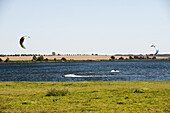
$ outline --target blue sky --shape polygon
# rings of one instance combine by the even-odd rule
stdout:
[[[0,54],[14,54],[18,53],[22,54],[33,53],[49,54],[53,51],[57,53],[64,54],[89,54],[93,53],[102,54],[149,54],[155,52],[154,48],[151,48],[150,45],[154,44],[158,46],[160,50],[160,53],[170,53],[170,0],[26,0],[0,0]],[[22,49],[19,44],[19,38],[24,35],[28,35],[32,38],[25,40],[24,44],[27,49]]]

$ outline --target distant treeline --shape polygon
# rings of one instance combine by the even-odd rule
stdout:
[[[3,56],[1,57],[6,56],[55,56],[53,55],[47,55],[43,54],[45,55],[39,54],[14,54],[8,55],[0,54],[0,56]],[[97,55],[99,54],[95,54],[91,53],[93,54],[57,54],[57,56],[80,56],[93,55]]]
[[[131,60],[135,59],[133,60],[138,59],[138,60],[147,59],[156,59],[156,56],[154,56],[151,58],[148,56],[139,56],[135,55],[137,56],[129,56],[129,58],[119,57],[121,58],[116,59],[116,57],[114,56],[109,57],[112,58],[109,60]]]
[[[64,57],[63,57],[60,59],[55,59],[57,58],[51,59],[49,60],[48,58],[44,58],[44,56],[40,55],[41,56],[36,56],[34,55],[32,59],[32,60],[18,61],[12,61],[8,58],[5,58],[7,59],[3,61],[0,57],[0,61],[1,63],[4,62],[34,62],[38,61],[42,62],[53,61],[58,62],[56,61],[60,62],[63,61],[61,62],[66,61],[75,61],[73,60],[68,60]]]
[[[154,54],[147,54],[145,55],[141,54],[137,55],[131,54],[117,54],[113,56],[154,56]],[[170,56],[170,54],[158,54],[155,56]]]
[[[55,54],[51,55],[41,54],[9,54],[11,55],[0,54],[1,57],[8,56],[83,56],[92,55],[96,56],[99,54],[95,54],[94,53],[90,54]],[[152,54],[148,54],[144,55],[140,54],[138,55],[130,54],[117,54],[113,56],[140,56],[138,57],[143,56],[155,56]],[[170,54],[157,54],[159,55],[155,55],[158,56],[170,56]],[[106,54],[105,56],[107,56]]]
[[[0,56],[42,56],[39,54],[14,54],[8,55],[0,54]],[[47,56],[46,54],[45,56]]]

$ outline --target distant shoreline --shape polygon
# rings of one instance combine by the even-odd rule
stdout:
[[[54,56],[43,56],[43,62],[52,62],[59,61],[57,62],[62,61],[101,61],[118,60],[134,60],[151,59],[170,59],[170,56],[154,56],[156,57],[152,56],[120,56],[104,55],[80,55],[74,56],[60,55],[56,55]],[[8,57],[9,61],[10,62],[38,62],[36,61],[32,61],[33,57],[34,56],[0,56],[1,61],[0,62],[4,62]],[[62,60],[63,57],[66,60]],[[37,58],[40,56],[36,56]]]

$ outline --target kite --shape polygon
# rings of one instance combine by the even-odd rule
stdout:
[[[31,38],[28,36],[22,36],[20,40],[20,46],[25,49],[26,49],[24,45],[23,44],[23,43],[26,37],[27,38]]]
[[[151,47],[154,47],[156,51],[157,52],[153,55],[157,55],[159,51],[159,48],[155,45],[151,45]]]

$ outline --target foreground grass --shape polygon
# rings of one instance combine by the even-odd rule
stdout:
[[[59,112],[100,112],[104,113],[115,112],[119,113],[120,112],[166,112],[164,113],[170,112],[170,81],[157,81],[153,82],[149,81],[133,81],[127,82],[119,81],[121,82],[115,81],[96,81],[94,82],[0,82],[0,112]]]

